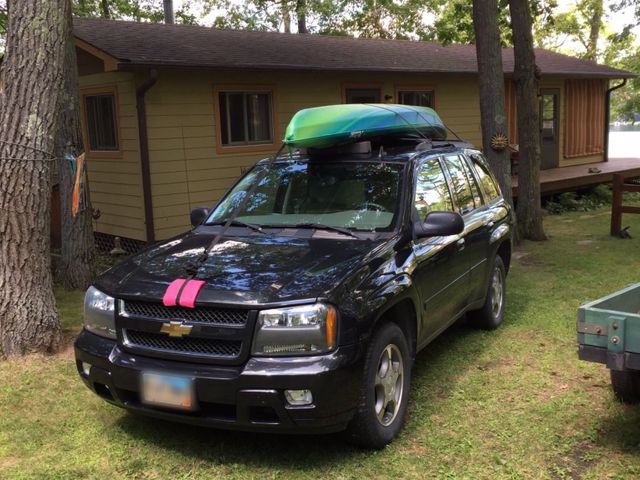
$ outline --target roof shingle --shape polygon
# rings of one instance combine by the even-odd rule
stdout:
[[[229,30],[189,26],[79,18],[74,18],[74,35],[123,63],[138,66],[163,66],[190,67],[359,71],[383,71],[429,73],[477,73],[475,45],[453,45],[443,46],[435,43],[403,40],[373,40],[334,36],[288,34],[272,32]],[[624,78],[633,77],[632,73],[541,49],[536,49],[536,61],[543,75],[561,75],[573,77]],[[505,73],[513,73],[513,51],[509,48],[503,50],[503,62]]]

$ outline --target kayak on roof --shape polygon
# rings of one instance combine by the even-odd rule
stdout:
[[[432,108],[425,107],[389,104],[342,104],[304,109],[297,112],[293,117],[286,130],[284,143],[290,147],[305,148],[326,148],[373,137],[409,134],[418,134],[432,140],[446,140],[446,128],[436,112]]]

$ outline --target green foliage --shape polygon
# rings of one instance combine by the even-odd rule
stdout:
[[[571,192],[566,192],[553,196],[545,202],[544,207],[550,214],[559,214],[567,212],[578,211],[582,212],[595,210],[606,205],[610,205],[612,200],[612,191],[610,185],[598,185],[585,193]]]
[[[141,21],[162,22],[164,17],[162,1],[152,0],[72,0],[72,7],[74,16],[100,18],[119,19]],[[182,7],[175,12],[176,23],[193,24],[197,24],[197,17],[191,12],[191,6],[186,2]]]
[[[396,1],[392,0],[306,0],[303,12],[307,19],[309,33],[357,36],[363,38],[394,38],[398,39],[421,38],[425,36],[423,17],[431,11],[430,5],[435,1],[407,0]],[[216,18],[214,23],[215,27],[260,30],[281,30],[285,21],[295,23],[299,2],[292,0],[251,0],[240,4],[232,0],[204,0],[208,11],[219,10],[226,12]]]
[[[628,84],[624,87],[613,92],[612,97],[612,119],[619,120],[631,120],[634,112],[640,112],[640,78],[636,77],[628,80]],[[617,61],[610,63],[618,67],[635,73],[640,75],[640,46],[635,46],[626,50],[626,55]]]
[[[473,21],[473,5],[471,0],[454,0],[452,1],[442,1],[438,7],[435,21],[433,25],[429,30],[428,38],[435,41],[445,44],[458,43],[474,43],[475,37]],[[511,40],[511,33],[510,20],[508,12],[508,0],[498,0],[498,8],[497,12],[500,34],[503,46],[510,44]]]

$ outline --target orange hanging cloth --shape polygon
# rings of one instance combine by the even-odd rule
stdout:
[[[81,181],[83,177],[84,164],[85,158],[85,154],[83,153],[76,158],[76,172],[73,190],[72,193],[72,212],[73,218],[77,216],[79,210]]]

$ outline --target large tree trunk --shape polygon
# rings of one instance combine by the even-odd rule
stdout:
[[[512,21],[515,63],[514,68],[514,78],[516,86],[518,138],[519,142],[518,195],[517,215],[519,239],[546,240],[543,226],[539,175],[541,162],[538,87],[532,32],[532,19],[528,0],[510,0],[509,4]]]
[[[110,10],[108,0],[101,0],[101,14],[102,18],[109,19],[110,19],[111,15],[110,14]]]
[[[282,0],[281,3],[281,9],[283,21],[284,31],[286,33],[291,33],[291,15],[289,9],[288,1],[286,0]]]
[[[173,0],[163,0],[164,14],[164,20],[166,24],[174,24],[175,22],[175,17],[174,13]]]
[[[306,0],[297,0],[296,5],[296,13],[297,17],[298,33],[303,34],[308,33],[306,22]]]
[[[58,118],[59,93],[63,84],[64,51],[69,34],[66,21],[70,7],[69,0],[23,0],[11,4],[7,35],[7,48],[3,63],[3,89],[0,93],[0,216],[0,356],[19,356],[27,352],[54,352],[60,343],[61,335],[52,287],[50,260],[50,217],[51,171],[53,161],[54,139]]]
[[[504,77],[502,62],[500,36],[498,25],[498,9],[497,0],[473,0],[473,16],[478,67],[481,121],[483,150],[496,175],[504,197],[512,204],[512,196],[510,154],[508,149],[497,150],[492,147],[492,136],[497,135],[507,136],[507,121],[505,107]]]
[[[67,160],[69,158],[76,159],[84,150],[81,132],[78,84],[78,75],[75,43],[70,36],[66,46],[64,88],[62,92],[59,110],[60,117],[56,140],[56,153],[59,163],[58,171],[62,232],[61,258],[56,272],[58,281],[67,289],[87,289],[95,275],[95,252],[92,221],[92,212],[88,194],[88,185],[84,185],[87,190],[86,201],[80,204],[80,208],[76,216],[72,216],[72,194],[75,179]],[[66,21],[70,32],[72,28],[72,18],[70,12]]]
[[[597,59],[597,51],[600,32],[603,23],[602,19],[603,15],[603,0],[590,0],[589,11],[589,37],[585,59],[587,59],[595,62]]]

